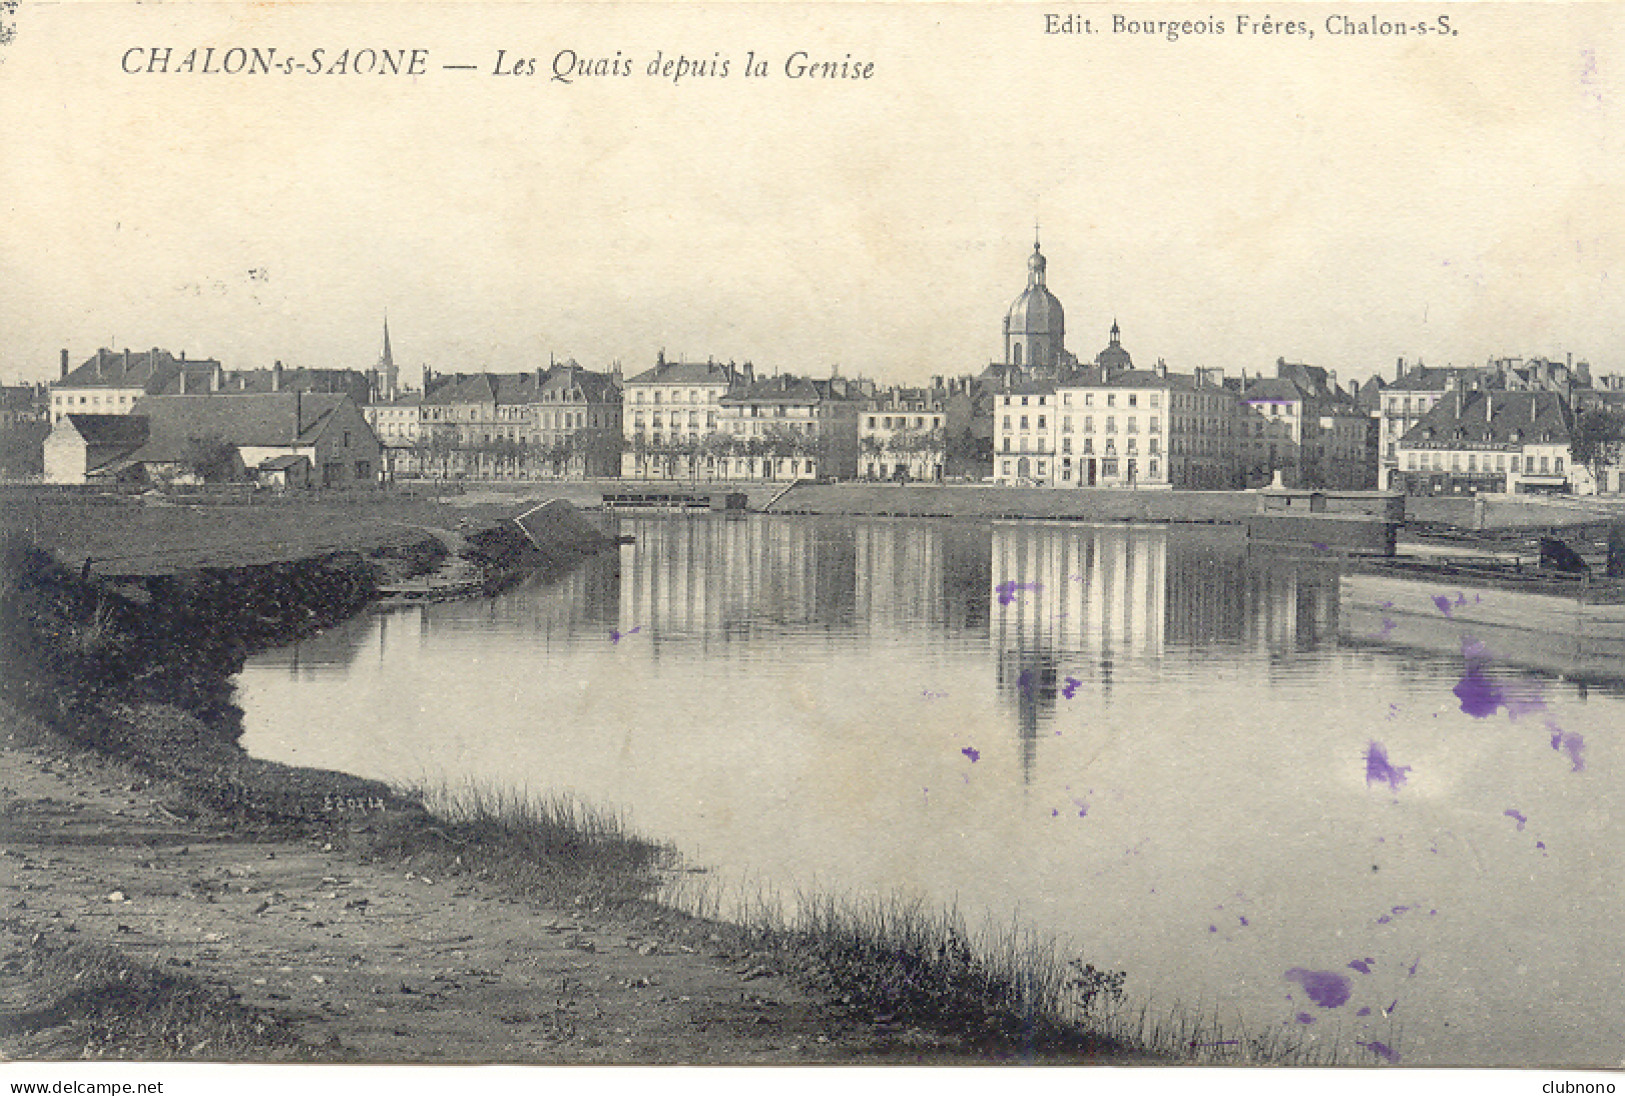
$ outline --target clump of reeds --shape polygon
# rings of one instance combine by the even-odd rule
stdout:
[[[623,816],[613,810],[584,803],[568,793],[537,794],[472,781],[455,787],[444,784],[407,791],[431,813],[429,821],[415,820],[379,835],[374,852],[413,860],[420,869],[470,873],[496,880],[523,894],[553,902],[598,907],[646,898],[659,887],[664,872],[678,863],[673,848],[631,834]]]
[[[935,909],[920,901],[900,898],[857,900],[802,894],[787,902],[762,892],[727,899],[703,880],[678,876],[662,894],[662,899],[695,916],[734,922],[746,945],[772,955],[856,1011],[878,1022],[954,1036],[993,1055],[1035,1054],[1180,1064],[1315,1066],[1338,1064],[1340,1039],[1324,1039],[1296,1027],[1250,1030],[1240,1023],[1221,1023],[1213,1010],[1174,1005],[1164,1010],[1130,1002],[1127,973],[1095,966],[1055,938],[1012,921],[969,928],[959,911]]]

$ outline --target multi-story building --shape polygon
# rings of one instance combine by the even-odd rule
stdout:
[[[1428,367],[1419,363],[1408,365],[1402,357],[1397,363],[1395,380],[1381,391],[1379,404],[1378,457],[1377,485],[1384,489],[1400,489],[1399,443],[1401,439],[1427,415],[1446,393],[1459,387],[1478,388],[1489,383],[1484,371],[1475,367]]]
[[[1056,464],[1057,444],[1056,414],[1058,405],[1056,384],[1051,381],[1032,381],[1005,388],[994,395],[994,478],[996,483],[1007,486],[1050,486],[1058,476]]]
[[[1277,359],[1275,378],[1258,377],[1240,387],[1237,445],[1246,484],[1258,487],[1272,482],[1278,472],[1286,486],[1358,490],[1373,487],[1374,471],[1367,466],[1370,415],[1337,385],[1333,371]]]
[[[754,383],[754,368],[748,363],[738,369],[730,363],[667,361],[662,351],[654,367],[625,381],[621,424],[625,442],[620,469],[624,478],[691,479],[699,477],[708,465],[715,470],[717,456],[703,453],[701,440],[718,433],[722,400],[732,389]]]
[[[940,481],[946,473],[951,393],[938,383],[932,387],[895,387],[864,401],[859,418],[859,475],[870,480],[896,479]]]
[[[484,478],[522,478],[613,475],[619,466],[621,395],[614,375],[585,370],[573,362],[519,374],[476,373],[437,376],[425,369],[422,392],[402,394],[392,401],[367,408],[394,463],[394,473]]]
[[[720,398],[717,431],[702,438],[700,455],[707,475],[740,480],[782,480],[855,477],[858,469],[860,402],[842,378],[820,381],[783,374],[744,383]]]
[[[1571,455],[1573,415],[1561,393],[1546,391],[1511,391],[1487,388],[1469,389],[1456,386],[1436,401],[1424,418],[1400,438],[1395,455],[1400,468],[1394,487],[1412,494],[1544,493],[1568,491],[1577,473]]]
[[[221,376],[220,362],[210,359],[188,361],[184,353],[178,358],[159,348],[133,353],[128,348],[118,353],[103,348],[70,372],[68,350],[61,350],[59,379],[51,385],[51,422],[58,423],[69,413],[106,415],[129,414],[135,402],[145,396],[162,394],[182,376],[195,377],[200,390],[219,389]]]

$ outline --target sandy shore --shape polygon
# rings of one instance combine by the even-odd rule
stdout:
[[[344,851],[342,834],[299,835],[198,816],[166,786],[95,754],[23,747],[13,740],[0,747],[0,868],[7,880],[0,924],[6,954],[0,973],[0,1055],[14,1059],[105,1057],[216,1058],[223,1049],[132,1038],[117,1046],[104,1031],[132,1018],[102,1014],[128,1005],[112,994],[77,995],[59,960],[77,950],[109,949],[123,961],[193,982],[269,1034],[253,1057],[393,1062],[684,1063],[792,1063],[956,1057],[953,1041],[861,1023],[729,943],[711,926],[653,912],[632,918],[534,904],[473,876],[425,877],[404,863],[372,863]],[[50,970],[30,957],[57,955]]]

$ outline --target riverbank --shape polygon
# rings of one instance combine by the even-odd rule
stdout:
[[[84,574],[13,536],[6,541],[0,601],[7,673],[0,689],[6,746],[0,753],[4,848],[24,885],[0,920],[7,949],[0,986],[0,1051],[12,1057],[649,1062],[1127,1060],[1121,1045],[1056,1027],[986,993],[990,980],[935,998],[931,955],[863,955],[866,937],[836,945],[852,962],[837,970],[793,934],[719,925],[649,903],[670,850],[573,817],[553,838],[539,839],[534,817],[509,805],[431,815],[420,798],[345,774],[258,762],[241,752],[229,681],[248,653],[310,634],[363,608],[375,587],[375,561],[353,547],[282,562],[137,574]],[[947,966],[963,976],[980,968],[956,955]],[[375,544],[385,556],[418,542]]]

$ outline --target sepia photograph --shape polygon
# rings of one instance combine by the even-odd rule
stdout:
[[[0,44],[0,1074],[15,1092],[164,1094],[164,1070],[210,1064],[209,1088],[262,1077],[339,1092],[375,1066],[524,1065],[503,1092],[562,1082],[569,1066],[818,1066],[816,1085],[923,1076],[897,1067],[1067,1067],[1057,1084],[1434,1083],[1418,1066],[1489,1072],[1522,1092],[1611,1093],[1625,1055],[1625,15],[1620,3],[1222,3],[1,2]],[[670,1073],[612,1069],[573,1084],[653,1084]],[[403,1081],[440,1088],[478,1075],[411,1070]],[[742,1090],[808,1076],[728,1070]]]

